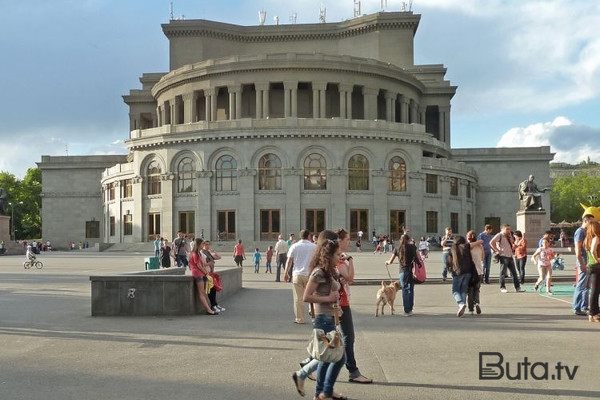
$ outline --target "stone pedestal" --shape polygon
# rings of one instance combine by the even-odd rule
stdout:
[[[4,241],[6,243],[10,242],[10,216],[0,215],[0,241]]]
[[[549,228],[546,224],[546,211],[542,210],[538,211],[531,211],[517,211],[516,216],[517,224],[516,229],[521,231],[526,239],[530,250],[537,248],[539,240]]]

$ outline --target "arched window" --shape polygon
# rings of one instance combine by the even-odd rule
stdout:
[[[219,158],[216,163],[216,191],[237,191],[237,162],[232,156],[228,155],[224,155]]]
[[[277,155],[270,153],[261,157],[259,161],[259,190],[281,190],[281,161]]]
[[[406,191],[406,165],[403,159],[399,156],[395,156],[390,160],[389,167],[390,174],[389,179],[389,190],[396,192],[402,191]]]
[[[147,187],[148,191],[148,195],[156,195],[161,194],[161,170],[159,164],[155,159],[148,165],[147,172],[147,179],[148,183]]]
[[[369,190],[369,163],[366,157],[359,154],[351,157],[348,163],[348,190]]]
[[[191,157],[185,157],[179,162],[177,167],[178,177],[178,193],[196,192],[196,185],[194,177],[194,173],[196,169],[195,162]]]
[[[304,190],[326,190],[326,182],[327,174],[326,176],[327,167],[325,158],[319,154],[313,153],[306,157],[304,161]]]

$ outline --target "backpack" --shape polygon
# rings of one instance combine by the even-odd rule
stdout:
[[[413,260],[412,264],[413,270],[413,279],[415,284],[421,284],[425,282],[426,280],[426,271],[425,264],[423,260],[419,260],[416,256]]]

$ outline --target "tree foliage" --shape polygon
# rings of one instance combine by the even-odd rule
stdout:
[[[6,211],[9,216],[14,217],[14,227],[16,239],[35,239],[41,237],[41,196],[42,186],[41,171],[37,168],[30,168],[22,180],[17,179],[13,174],[2,171],[0,173],[0,186],[6,190],[8,197],[8,201],[12,204],[7,206]]]
[[[556,178],[550,195],[552,204],[551,215],[552,222],[560,222],[564,220],[570,222],[580,221],[583,210],[580,203],[587,205],[600,205],[600,176],[591,176],[581,173],[574,176],[562,177]]]

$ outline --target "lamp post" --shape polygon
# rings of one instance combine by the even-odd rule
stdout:
[[[17,203],[15,203],[17,204],[11,202],[7,203],[11,206],[11,227],[12,237],[12,241],[16,241],[15,231],[14,216],[14,208],[16,204],[23,205],[22,204],[24,203],[21,201]]]

